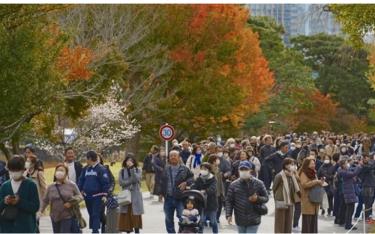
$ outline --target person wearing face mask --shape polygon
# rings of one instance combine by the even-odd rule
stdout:
[[[165,150],[166,149],[162,148],[160,149],[160,153],[154,157],[152,162],[155,172],[155,182],[153,194],[154,195],[158,196],[159,198],[158,197],[159,202],[162,202],[163,198],[162,196],[162,192],[161,181],[164,170],[166,164],[165,159]]]
[[[78,224],[78,220],[73,216],[72,211],[72,205],[78,205],[83,199],[83,198],[76,184],[72,181],[68,179],[68,168],[63,164],[58,164],[55,169],[55,174],[56,182],[48,186],[41,208],[42,214],[49,204],[51,206],[50,215],[51,220],[54,233],[80,233],[80,229]]]
[[[0,233],[36,233],[37,229],[36,214],[40,207],[40,202],[36,185],[32,180],[22,176],[25,169],[25,159],[19,156],[14,156],[7,162],[7,167],[9,171],[10,179],[3,184],[0,189],[0,213],[2,217],[0,219]],[[16,210],[16,212],[9,212],[12,210]]]
[[[42,203],[42,201],[46,192],[47,186],[47,185],[44,174],[44,168],[40,166],[41,165],[36,162],[38,162],[37,158],[35,154],[27,153],[26,156],[27,154],[25,165],[26,171],[25,169],[24,176],[29,178],[33,180],[37,186],[39,198],[40,200],[40,206]],[[40,217],[38,215],[37,220],[37,225],[39,228],[39,219]]]
[[[193,147],[192,154],[188,159],[186,163],[186,167],[190,169],[193,172],[195,180],[197,178],[198,178],[200,171],[200,165],[202,164],[204,156],[203,155],[202,150],[200,145],[194,144]]]
[[[205,209],[201,218],[202,222],[200,225],[200,233],[203,233],[204,225],[203,225],[206,220],[206,218],[210,221],[210,225],[213,233],[218,233],[217,214],[218,203],[217,202],[217,182],[215,177],[212,173],[212,166],[208,163],[203,163],[200,167],[200,175],[193,184],[191,188],[195,190],[199,190],[207,196],[207,205]]]
[[[216,216],[216,219],[217,223],[220,223],[220,219],[221,213],[223,207],[225,194],[224,178],[224,174],[220,169],[220,167],[221,163],[220,158],[215,155],[213,155],[209,157],[208,162],[210,165],[212,170],[211,171],[214,176],[215,176],[216,180],[217,187],[216,191],[217,191],[216,195],[217,197],[216,198],[218,205]]]
[[[372,205],[373,207],[375,188],[375,163],[373,159],[368,155],[364,155],[363,158],[363,168],[359,175],[360,180],[361,178],[362,184],[362,195],[364,202],[366,211],[365,212],[366,223],[369,224],[374,224],[374,220],[370,218],[371,210]]]
[[[291,233],[292,229],[293,217],[294,205],[298,200],[300,188],[294,173],[295,171],[295,161],[290,158],[284,158],[282,166],[282,170],[276,175],[274,180],[272,189],[274,194],[275,204],[275,220],[274,233]]]
[[[333,164],[332,164],[329,156],[325,156],[322,166],[319,169],[317,174],[318,178],[325,178],[326,183],[327,181],[327,186],[324,187],[325,192],[327,196],[328,201],[328,205],[327,216],[331,216],[333,211],[333,207],[334,189],[333,186],[335,173],[335,169]],[[323,208],[322,213],[323,216],[325,214],[325,210]]]
[[[141,189],[142,170],[138,166],[133,154],[128,152],[127,156],[123,162],[122,167],[123,167],[119,173],[119,184],[124,191],[126,189],[131,191],[131,204],[122,206],[120,208],[120,214],[118,230],[121,232],[132,232],[139,233],[139,230],[142,229],[142,215],[144,212],[143,199]]]
[[[261,222],[261,215],[257,212],[256,207],[257,206],[268,202],[268,194],[263,182],[252,176],[251,171],[254,166],[248,161],[242,161],[239,166],[239,178],[230,184],[227,195],[226,200],[226,218],[229,224],[233,223],[232,222],[232,216],[234,211],[235,221],[238,229],[238,233],[257,233],[258,228]]]
[[[358,198],[356,194],[355,187],[355,177],[358,176],[362,169],[362,161],[361,161],[359,166],[355,167],[355,169],[354,170],[350,170],[350,165],[347,160],[341,160],[339,163],[340,167],[338,170],[338,175],[342,178],[343,182],[343,192],[345,205],[346,209],[345,216],[345,229],[348,230],[352,228],[352,218],[354,211],[355,203],[359,202],[358,201]],[[358,229],[354,226],[352,230]]]
[[[89,214],[89,227],[93,233],[98,233],[101,226],[101,216],[103,207],[102,204],[103,200],[106,200],[106,196],[108,195],[111,185],[110,184],[110,179],[107,171],[105,167],[100,164],[99,158],[95,151],[89,151],[86,153],[87,165],[83,170],[79,179],[78,186],[84,198],[87,210]]]

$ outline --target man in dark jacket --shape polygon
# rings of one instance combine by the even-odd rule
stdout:
[[[89,227],[93,233],[98,233],[101,225],[102,203],[109,191],[110,187],[110,182],[109,176],[107,170],[104,166],[100,164],[97,154],[93,151],[89,151],[86,156],[88,164],[83,170],[79,180],[78,186],[80,190],[84,197],[88,213],[90,218],[89,223]]]
[[[288,142],[285,141],[280,143],[279,150],[271,155],[265,158],[264,162],[269,164],[271,167],[274,175],[278,174],[282,169],[283,160],[287,157],[288,149]]]
[[[271,190],[270,188],[272,181],[272,170],[268,162],[265,162],[265,158],[269,156],[275,152],[276,151],[275,147],[272,146],[272,138],[269,134],[264,137],[264,141],[265,145],[260,148],[260,152],[259,159],[262,166],[261,166],[259,178],[263,181],[266,188],[269,192]]]
[[[153,194],[155,182],[155,171],[153,165],[153,158],[158,156],[159,152],[159,146],[158,148],[155,144],[151,149],[149,154],[145,157],[143,163],[143,167],[142,169],[145,174],[145,177],[146,185],[150,193],[150,197],[152,198],[153,197],[152,193]]]
[[[237,225],[239,233],[256,233],[260,223],[261,223],[261,216],[256,210],[256,205],[260,205],[264,203],[268,202],[268,195],[265,186],[262,182],[251,175],[251,169],[253,166],[250,162],[246,161],[240,162],[239,171],[240,178],[231,183],[228,190],[226,201],[226,217],[229,224],[231,224],[233,211],[234,211],[236,225]]]
[[[187,160],[191,154],[191,152],[189,148],[189,142],[186,140],[185,140],[180,144],[182,145],[182,149],[180,153],[183,163],[186,165]]]
[[[370,160],[370,159],[369,155],[364,155],[363,160],[363,166],[362,170],[359,175],[360,180],[361,178],[362,184],[362,194],[365,205],[365,209],[366,209],[365,213],[366,221],[369,224],[373,224],[373,221],[369,217],[371,213],[371,208],[373,204],[374,193],[375,187],[375,164],[374,160]]]
[[[166,229],[167,233],[176,233],[174,225],[174,214],[176,210],[177,216],[181,221],[181,217],[183,209],[182,194],[185,189],[193,183],[193,173],[184,165],[180,163],[180,156],[178,151],[172,150],[169,154],[169,164],[164,170],[162,179],[161,184],[162,190],[162,194],[165,200],[164,205],[165,221]]]
[[[68,175],[69,179],[77,184],[81,174],[83,168],[81,163],[77,161],[75,161],[76,159],[75,153],[73,149],[74,148],[69,147],[67,148],[66,148],[64,152],[65,160],[65,164],[68,168]]]

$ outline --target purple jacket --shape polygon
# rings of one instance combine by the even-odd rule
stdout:
[[[348,170],[340,168],[339,167],[338,172],[339,176],[343,178],[343,191],[344,199],[346,204],[359,202],[358,201],[358,198],[355,191],[355,177],[361,172],[362,168],[363,167],[358,166],[353,170],[348,169]]]

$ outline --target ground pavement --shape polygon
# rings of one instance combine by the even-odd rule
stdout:
[[[158,202],[156,196],[155,199],[150,199],[148,193],[144,193],[144,203],[145,215],[142,216],[143,222],[143,228],[140,232],[147,233],[165,233],[165,229],[163,207],[162,203]],[[267,204],[269,212],[268,215],[262,217],[262,221],[258,233],[273,233],[274,227],[274,203],[271,197],[270,200]],[[333,223],[333,217],[324,217],[320,216],[319,218],[318,225],[319,233],[345,233],[345,229]],[[224,215],[221,216],[219,227],[219,233],[233,233],[237,232],[236,225],[228,225],[227,221],[225,220]],[[40,229],[42,233],[52,233],[52,228],[50,218],[46,216],[41,218]],[[363,233],[363,225],[362,221],[358,223],[358,230],[353,231],[350,233]],[[83,209],[82,212],[87,222],[88,222],[88,215],[86,209]],[[206,228],[205,231],[207,233],[212,233],[211,229]],[[90,230],[86,229],[82,231],[89,234]],[[300,218],[300,227],[302,222]],[[177,222],[176,225],[176,230],[178,230],[177,227]]]

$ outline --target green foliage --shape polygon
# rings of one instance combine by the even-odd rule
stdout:
[[[352,113],[359,115],[366,115],[368,107],[367,101],[374,95],[366,76],[369,67],[366,50],[360,49],[356,49],[346,44],[342,38],[332,35],[318,34],[313,36],[299,36],[291,40],[295,49],[304,54],[306,65],[310,66],[317,76],[315,83],[319,90],[324,94],[328,94],[343,107]]]

